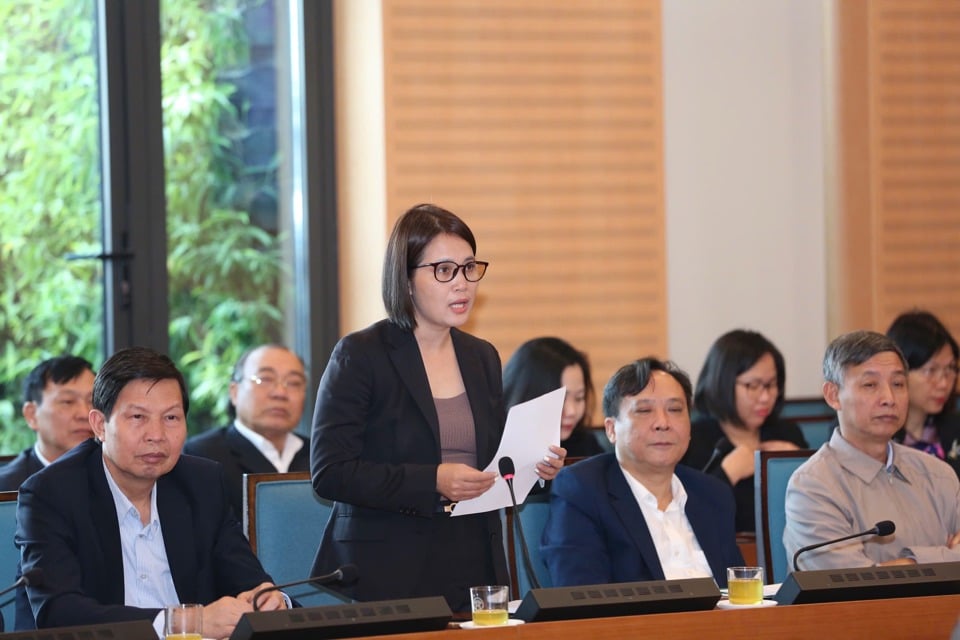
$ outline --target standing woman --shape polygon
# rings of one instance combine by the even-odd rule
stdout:
[[[747,330],[733,330],[719,337],[710,349],[698,379],[693,403],[700,416],[692,425],[690,445],[681,463],[705,471],[726,482],[733,488],[736,504],[735,527],[738,532],[755,532],[754,495],[754,455],[757,450],[791,450],[807,448],[807,444],[799,427],[779,418],[785,391],[785,366],[782,353],[760,333]]]
[[[390,237],[384,261],[382,291],[388,318],[339,340],[320,383],[312,433],[311,468],[315,493],[336,502],[320,543],[312,575],[327,573],[348,562],[358,566],[359,581],[341,590],[360,601],[443,595],[454,611],[470,611],[469,586],[508,583],[499,512],[453,517],[449,514],[452,503],[482,495],[497,481],[497,474],[478,471],[491,462],[501,438],[505,416],[499,355],[491,344],[461,331],[475,302],[478,284],[489,264],[475,259],[476,243],[472,232],[456,215],[435,205],[421,204],[407,211],[397,222]],[[563,464],[565,451],[551,446],[555,456],[537,466],[539,477],[551,481]]]
[[[504,369],[504,384],[505,404],[508,409],[515,405],[535,398],[563,386],[566,390],[561,420],[560,443],[570,457],[585,457],[605,452],[590,426],[590,413],[595,401],[589,363],[585,354],[577,350],[564,340],[554,337],[540,337],[526,341],[514,352]]]
[[[908,378],[909,404],[905,426],[893,438],[899,442],[935,455],[950,464],[960,476],[960,417],[955,412],[957,369],[960,350],[956,341],[936,316],[926,311],[910,311],[898,316],[887,331],[887,336],[895,342],[905,357],[909,367]]]

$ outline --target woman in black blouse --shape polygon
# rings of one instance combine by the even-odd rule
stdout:
[[[785,450],[806,448],[807,444],[798,426],[778,418],[783,405],[785,382],[785,367],[782,353],[759,332],[738,329],[724,334],[712,345],[698,379],[693,403],[699,416],[692,424],[690,445],[681,463],[702,470],[732,485],[736,501],[736,530],[740,532],[755,532],[753,476],[756,450]]]

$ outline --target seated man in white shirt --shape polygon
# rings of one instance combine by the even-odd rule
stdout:
[[[179,455],[187,431],[186,418],[189,402],[184,379],[168,357],[145,347],[121,350],[106,361],[95,379],[90,422],[95,438],[80,444],[51,465],[31,476],[20,488],[15,542],[21,548],[21,572],[39,569],[42,577],[17,593],[16,626],[18,630],[151,619],[160,630],[163,606],[181,603],[203,603],[203,636],[214,638],[228,637],[242,614],[252,610],[253,594],[272,584],[243,535],[226,498],[221,466],[207,460]],[[260,598],[260,609],[271,610],[288,606],[284,596],[274,590]]]
[[[803,546],[824,542],[871,529],[878,522],[891,519],[897,528],[893,535],[857,538],[806,552],[798,558],[799,568],[807,570],[934,562],[960,561],[960,482],[952,468],[942,460],[921,451],[893,442],[892,437],[904,424],[909,404],[907,362],[894,342],[880,333],[859,330],[836,338],[826,349],[823,364],[825,401],[837,411],[839,425],[830,440],[793,473],[787,487],[784,543],[789,559]]]
[[[249,473],[270,473],[309,470],[309,439],[293,432],[299,424],[304,409],[307,381],[303,361],[284,346],[267,344],[246,351],[236,363],[229,387],[231,416],[235,418],[233,424],[192,437],[185,444],[183,452],[219,461],[224,467],[231,503],[239,519],[242,515],[243,475]]]
[[[21,411],[27,424],[37,435],[35,444],[0,468],[0,491],[17,491],[24,480],[34,473],[47,466],[78,444],[92,437],[88,416],[91,405],[94,374],[91,363],[84,359],[73,355],[63,355],[45,360],[31,370],[24,383],[24,400]]]
[[[541,550],[555,586],[563,586],[702,577],[713,577],[720,586],[726,586],[726,568],[743,564],[734,529],[735,502],[729,485],[691,468],[678,465],[690,442],[691,385],[687,375],[672,363],[646,357],[620,368],[606,385],[603,394],[604,426],[616,452],[589,458],[561,470],[551,486],[550,515],[542,536]]]

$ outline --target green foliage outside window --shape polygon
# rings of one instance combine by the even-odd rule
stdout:
[[[0,140],[0,454],[18,451],[34,440],[20,415],[20,385],[27,372],[42,359],[68,351],[100,364],[102,360],[101,266],[93,261],[66,261],[66,255],[100,253],[100,142],[94,2],[73,0],[4,0],[0,10]],[[237,91],[226,72],[240,70],[250,62],[244,16],[248,2],[230,1],[164,0],[162,60],[170,305],[170,352],[186,376],[191,393],[190,431],[216,426],[226,421],[227,385],[232,364],[244,349],[257,342],[279,339],[282,325],[278,285],[285,276],[278,236],[251,223],[235,185],[249,176],[237,153],[244,141],[243,106],[231,101]],[[259,176],[268,183],[276,179],[274,170],[259,168]]]

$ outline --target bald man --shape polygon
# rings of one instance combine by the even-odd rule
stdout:
[[[231,503],[238,517],[242,516],[243,475],[249,473],[271,473],[309,470],[309,440],[294,432],[301,419],[305,403],[307,379],[303,362],[295,353],[283,346],[275,344],[264,344],[248,350],[236,363],[229,387],[231,416],[235,419],[230,425],[192,437],[185,443],[184,452],[218,461],[224,467]]]

